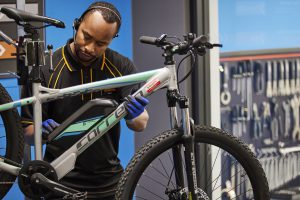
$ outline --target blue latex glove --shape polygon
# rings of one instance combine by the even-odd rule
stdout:
[[[47,135],[51,133],[54,129],[60,125],[61,124],[59,124],[52,119],[48,119],[42,122],[42,134],[46,134]]]
[[[130,95],[125,98],[125,107],[128,114],[127,115],[125,118],[127,120],[131,120],[137,117],[144,112],[145,108],[145,107],[149,102],[149,100],[144,97],[140,96],[136,97]]]

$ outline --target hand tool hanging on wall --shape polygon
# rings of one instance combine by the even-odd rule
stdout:
[[[251,61],[247,61],[246,63],[245,61],[246,73],[247,89],[247,94],[246,98],[247,102],[247,120],[250,121],[252,114],[252,80],[253,74],[252,63]]]
[[[257,96],[258,95],[262,95],[264,91],[265,87],[265,86],[264,69],[261,64],[262,63],[256,62],[254,62],[254,70],[253,68],[254,74],[254,81],[253,79],[254,85],[254,90]]]
[[[241,130],[243,129],[239,129],[238,113],[238,106],[234,106],[231,111],[231,115],[232,129],[233,135],[237,137],[239,136],[239,132],[243,131]]]
[[[291,107],[289,101],[287,100],[282,102],[282,106],[284,111],[284,117],[285,115],[284,122],[285,126],[284,127],[284,136],[285,138],[289,138],[290,134],[288,133],[290,133],[291,123],[291,116],[290,118],[291,111]]]
[[[251,121],[251,125],[252,127],[251,132],[253,133],[253,137],[256,139],[261,138],[262,136],[262,132],[261,119],[259,115],[258,107],[256,103],[253,103],[253,117]]]
[[[241,95],[242,87],[243,70],[243,69],[242,67],[238,62],[237,69],[237,75],[236,73],[237,81],[237,95]]]
[[[290,89],[290,85],[289,80],[290,82],[289,78],[290,80],[289,76],[290,78],[289,71],[289,61],[287,60],[285,60],[285,91],[286,95],[290,95],[291,94]]]
[[[272,65],[271,61],[267,61],[267,81],[266,96],[269,98],[271,98],[273,94],[272,93]]]
[[[237,72],[237,68],[234,66],[230,68],[230,75],[231,79],[232,91],[236,91],[237,89],[237,79],[238,77]]]
[[[242,128],[242,132],[239,132],[242,134],[238,136],[241,137],[242,137],[243,134],[244,136],[247,132],[247,112],[245,111],[245,107],[241,106],[239,108],[239,117]]]
[[[296,92],[299,93],[300,93],[300,59],[297,59],[296,62],[296,68],[297,74],[296,77],[297,75],[296,80]]]
[[[246,62],[239,62],[238,65],[239,73],[241,73],[241,78],[242,76],[241,81],[241,102],[244,103],[246,99],[246,83],[247,73],[247,69],[245,63]]]
[[[285,85],[284,76],[284,62],[285,61],[281,60],[279,62],[279,73],[280,75],[278,87],[278,95],[282,96],[286,95]]]
[[[263,128],[267,128],[267,129],[269,128],[269,124],[271,120],[270,121],[271,117],[270,105],[269,103],[264,101],[261,105],[262,115],[263,119],[262,117],[262,122]]]
[[[278,136],[280,139],[280,135],[284,132],[284,127],[283,123],[284,123],[282,119],[282,107],[280,107],[280,106],[274,98],[273,101],[273,113],[274,115],[272,116],[278,120],[278,125],[277,123],[278,129]]]
[[[277,96],[278,94],[278,85],[277,87],[278,81],[278,73],[277,62],[276,60],[272,62],[273,68],[272,70],[273,74],[272,89],[272,96]]]
[[[271,123],[271,137],[273,141],[277,141],[279,138],[279,121],[277,117],[278,105],[276,102],[272,101],[272,105],[271,112],[272,116]]]
[[[295,81],[296,77],[296,62],[295,60],[291,60],[290,63],[290,68],[291,66],[290,72],[291,70],[290,77],[290,93],[291,95],[296,94],[296,84],[295,86],[296,79]]]
[[[292,136],[293,140],[300,140],[300,133],[299,116],[299,110],[300,102],[297,96],[295,95],[291,100],[291,106],[293,113],[293,120],[294,124],[292,132]]]
[[[229,80],[228,63],[224,63],[224,67],[223,65],[224,70],[224,74],[223,89],[220,96],[221,100],[221,103],[224,105],[228,105],[230,103],[231,99],[231,95],[230,93],[228,84]]]

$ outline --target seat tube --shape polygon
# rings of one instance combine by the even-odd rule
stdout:
[[[42,105],[39,96],[39,88],[41,84],[42,83],[33,83],[32,87],[33,91],[33,95],[36,97],[36,101],[33,106],[34,122],[34,131],[35,157],[36,160],[42,160],[42,126],[41,128],[42,120]]]

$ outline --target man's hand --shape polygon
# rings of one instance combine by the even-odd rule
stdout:
[[[45,135],[43,134],[47,135],[51,133],[54,129],[60,125],[61,124],[59,124],[52,119],[48,119],[42,122],[42,134]]]
[[[125,104],[124,103],[127,113],[128,113],[126,117],[124,118],[127,120],[132,120],[136,118],[144,112],[145,108],[145,107],[149,102],[150,101],[142,96],[134,97],[130,95],[125,98],[126,101]]]

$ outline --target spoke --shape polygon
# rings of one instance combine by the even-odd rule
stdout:
[[[171,157],[170,152],[171,151],[167,151],[168,153],[169,158],[171,163],[173,163],[173,168],[171,173],[171,177],[172,177],[173,171],[175,171],[175,180],[178,179],[179,181],[178,176],[178,172],[175,170],[174,170],[175,168],[174,162]],[[174,190],[176,188],[173,184]],[[170,181],[169,179],[168,186]],[[181,185],[183,184],[181,183],[180,183]],[[177,182],[176,185],[177,187]]]
[[[220,148],[219,148],[215,159],[213,164],[212,169],[213,170],[218,156],[220,151]],[[212,175],[212,171],[211,170],[208,180],[210,179]],[[214,186],[215,188],[215,186],[217,182],[217,180]],[[207,191],[207,188],[206,189]]]
[[[216,182],[213,188],[211,189],[214,190],[217,183],[217,182],[221,176],[224,172],[225,171],[227,171],[228,167],[222,170],[221,171],[219,175],[217,175],[219,176],[215,178],[217,179],[214,179],[211,183],[207,183],[210,185],[207,185],[207,187],[210,186],[215,182]],[[226,160],[225,158],[221,166],[225,166]]]
[[[238,174],[242,171],[244,170],[242,169],[239,170],[239,171],[230,177],[230,179],[237,175]],[[211,191],[214,191],[220,187],[221,187],[221,185],[216,188],[214,188],[216,189]],[[237,162],[237,161],[236,160],[236,162]]]
[[[169,174],[168,174],[166,169],[164,165],[161,160],[161,158],[159,158],[159,161],[167,177],[170,177]]]
[[[237,186],[236,184],[236,187],[231,189],[232,190],[226,191],[226,193],[230,193],[228,192],[232,191],[238,186],[239,186],[247,181],[246,177],[243,182],[242,180]],[[247,193],[248,192],[253,190],[254,189],[250,189],[246,191],[242,194],[237,195],[236,197],[238,197],[242,195]],[[220,199],[222,196],[221,196],[216,199],[216,200]],[[236,198],[232,198],[230,200],[234,199]],[[212,193],[214,191],[213,189]]]
[[[151,167],[165,178],[168,180],[170,180],[173,185],[176,185],[173,181],[168,178],[170,177],[167,177],[159,170],[155,167],[153,166],[155,165],[150,164],[149,166]]]
[[[144,173],[143,172],[143,176],[144,176],[155,182],[164,187],[166,187],[166,185],[165,185],[151,177]],[[167,186],[168,186],[168,185],[167,184]]]
[[[134,197],[137,199],[139,199],[148,200],[144,198],[139,196],[134,195]]]
[[[152,194],[157,197],[163,200],[164,200],[164,198],[158,195],[151,191],[139,184],[137,186],[143,189],[151,194]]]
[[[211,182],[206,186],[210,186],[211,185],[221,177],[221,174],[222,176],[224,172],[228,172],[227,171],[231,166],[231,165],[227,167],[223,169],[222,169],[218,177],[215,177],[217,178],[211,181],[213,182]],[[226,161],[226,159],[225,159],[222,166],[224,166]],[[238,163],[237,159],[233,164]],[[221,186],[216,187],[218,188]],[[231,176],[232,177],[235,175]],[[214,189],[216,189],[215,187]]]

